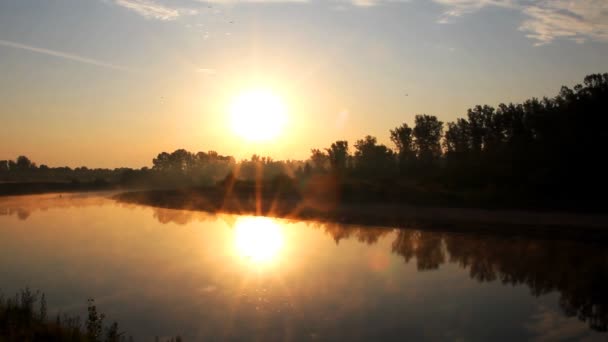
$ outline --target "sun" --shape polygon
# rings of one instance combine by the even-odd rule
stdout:
[[[264,217],[240,217],[235,224],[235,247],[237,254],[249,261],[258,264],[266,264],[276,259],[284,244],[283,231],[277,222],[270,218]]]
[[[256,142],[273,140],[282,132],[287,120],[287,110],[281,98],[271,91],[263,89],[257,89],[244,92],[234,99],[231,104],[230,111],[231,127],[237,135],[249,141]]]

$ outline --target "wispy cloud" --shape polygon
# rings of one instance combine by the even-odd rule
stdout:
[[[407,3],[413,1],[411,0],[336,0],[335,2],[347,3],[348,4],[358,7],[371,7],[385,3]]]
[[[527,37],[536,41],[536,45],[548,44],[558,39],[569,39],[578,42],[583,42],[589,40],[608,41],[608,0],[429,0],[435,3],[442,5],[445,9],[438,19],[439,23],[446,24],[452,22],[455,18],[474,13],[489,7],[494,7],[507,9],[521,13],[525,19],[520,24],[518,29],[525,33]],[[409,2],[409,0],[345,0],[353,5],[361,7],[369,7],[391,2]]]
[[[488,7],[498,7],[520,12],[525,18],[520,24],[518,29],[525,33],[527,37],[536,41],[536,45],[546,44],[558,39],[570,39],[579,42],[583,42],[590,39],[604,41],[608,41],[608,0],[456,0],[429,0],[444,7],[444,11],[438,19],[439,23],[451,23],[454,18],[477,12]],[[131,10],[147,18],[162,20],[174,20],[183,15],[199,13],[196,9],[188,9],[176,7],[174,2],[158,0],[112,0],[115,4]],[[230,4],[234,5],[242,3],[307,3],[313,0],[191,0],[203,4]],[[411,0],[332,0],[337,3],[344,3],[359,7],[371,7],[385,3],[406,2]]]
[[[441,23],[446,23],[450,22],[450,19],[456,17],[475,12],[487,6],[495,6],[509,8],[513,8],[515,5],[514,0],[433,0],[433,2],[438,3],[447,8],[438,21]]]
[[[523,12],[527,17],[520,27],[520,30],[526,32],[527,36],[538,41],[539,44],[545,44],[559,38],[566,38],[581,42],[590,39],[604,41],[608,41],[608,1],[602,0],[578,0],[574,1],[556,0],[551,1],[543,1],[533,6],[524,7]]]
[[[352,5],[360,7],[369,7],[377,5],[379,1],[377,0],[351,0]]]
[[[117,65],[98,60],[77,55],[59,51],[27,45],[11,41],[3,40],[0,39],[0,46],[5,46],[13,48],[25,50],[47,55],[93,65],[107,68],[125,71],[132,71],[132,69]]]
[[[150,0],[114,0],[114,3],[118,5],[131,10],[146,18],[162,20],[172,20],[176,19],[185,12],[190,14],[194,14],[191,9],[186,11],[164,5],[160,3]]]
[[[538,45],[546,44],[558,39],[562,38],[583,42],[590,39],[604,41],[608,41],[608,0],[538,0],[534,1],[530,0],[432,0],[447,8],[438,22],[447,23],[452,18],[475,12],[486,7],[500,7],[507,8],[521,12],[525,18],[518,29],[525,32],[526,36],[536,41]]]
[[[216,74],[218,72],[214,69],[210,68],[199,68],[195,70],[197,71],[196,72],[210,76],[212,76]]]
[[[311,1],[307,0],[198,0],[196,1],[204,3],[227,4],[252,3],[307,3]]]

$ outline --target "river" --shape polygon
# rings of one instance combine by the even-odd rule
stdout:
[[[179,335],[187,341],[207,340],[314,341],[341,340],[465,340],[469,341],[506,340],[606,340],[608,319],[608,248],[599,243],[426,231],[411,227],[369,227],[313,222],[303,222],[154,208],[116,202],[106,193],[87,194],[52,194],[0,198],[0,291],[8,296],[27,286],[45,292],[50,315],[61,313],[85,315],[87,298],[95,298],[98,309],[107,315],[107,321],[118,321],[120,330],[140,341]]]

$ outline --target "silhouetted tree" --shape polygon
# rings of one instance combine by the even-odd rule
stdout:
[[[445,134],[445,149],[448,157],[452,156],[458,160],[462,156],[466,156],[471,150],[472,143],[470,140],[471,135],[470,132],[469,122],[464,119],[459,119],[455,122],[448,123],[448,128]]]
[[[349,157],[349,149],[347,141],[337,141],[334,143],[332,143],[331,147],[326,150],[330,165],[333,170],[341,174],[347,168],[347,164]]]
[[[424,115],[415,115],[415,126],[413,130],[414,144],[415,145],[418,159],[423,165],[427,166],[437,161],[441,155],[441,141],[443,129],[443,122],[439,121],[436,116]]]
[[[7,160],[0,160],[0,173],[7,173],[9,170],[9,161]]]
[[[413,137],[413,129],[409,127],[405,122],[402,125],[390,131],[390,136],[391,140],[395,145],[397,149],[399,165],[402,174],[407,172],[412,166],[415,162],[416,156]]]
[[[448,164],[449,173],[445,173],[451,183],[461,183],[471,176],[470,173],[471,138],[469,122],[465,119],[459,119],[455,122],[448,123],[448,127],[445,133],[444,142],[444,147]]]
[[[315,172],[324,171],[326,170],[327,165],[329,161],[329,157],[325,153],[318,149],[312,149],[311,151],[311,155],[310,159],[312,163],[312,166]]]
[[[376,138],[368,135],[364,139],[358,140],[355,144],[356,151],[354,155],[355,165],[358,174],[366,177],[375,178],[390,176],[392,171],[395,170],[395,160],[393,151],[388,148],[384,145],[378,145]]]
[[[24,156],[19,156],[16,161],[15,165],[17,170],[21,171],[25,171],[29,170],[37,168],[36,167],[36,166],[28,157]]]
[[[171,167],[170,162],[170,154],[166,152],[161,152],[157,157],[153,159],[153,169],[160,171],[169,171]]]

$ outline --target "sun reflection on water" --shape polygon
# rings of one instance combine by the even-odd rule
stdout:
[[[276,260],[284,246],[284,236],[281,227],[275,220],[265,217],[240,217],[235,224],[235,248],[238,255],[256,264],[267,264]]]

